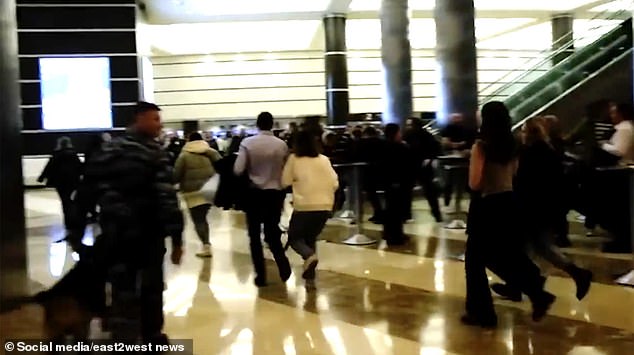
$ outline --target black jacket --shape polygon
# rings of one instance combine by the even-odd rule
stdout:
[[[220,173],[220,180],[214,203],[218,207],[227,210],[231,209],[240,210],[244,210],[246,202],[248,197],[249,179],[245,173],[243,176],[236,176],[233,171],[234,164],[237,158],[237,154],[230,154],[215,163],[214,167],[219,175]]]
[[[73,149],[62,149],[64,150],[55,151],[37,181],[46,181],[46,186],[62,189],[75,189],[79,183],[82,172],[82,164],[75,150]]]
[[[405,133],[403,139],[409,146],[412,152],[414,159],[419,167],[422,166],[423,160],[429,159],[433,159],[439,156],[441,152],[441,145],[430,132],[425,129],[420,129],[418,130],[411,130]]]
[[[128,131],[127,134],[103,145],[102,149],[93,156],[86,166],[84,178],[78,189],[74,199],[71,238],[79,238],[83,235],[86,225],[86,216],[95,204],[100,206],[100,223],[103,235],[98,238],[108,240],[104,247],[108,249],[106,254],[120,258],[122,262],[162,262],[164,249],[164,238],[170,236],[174,245],[182,245],[183,219],[175,189],[172,182],[173,174],[168,155],[157,142]],[[70,242],[77,243],[77,239]]]
[[[520,205],[529,225],[536,227],[551,227],[558,217],[564,203],[565,183],[564,167],[562,158],[551,146],[544,142],[538,142],[528,146],[524,146],[520,151],[518,171],[514,183],[514,189],[518,196]]]
[[[384,145],[380,160],[377,167],[382,171],[382,182],[386,187],[403,186],[410,186],[415,179],[417,168],[416,162],[418,158],[414,156],[414,152],[409,146],[403,142],[386,141]]]

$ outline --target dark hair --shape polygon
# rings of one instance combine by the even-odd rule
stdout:
[[[623,119],[627,121],[631,121],[634,120],[634,106],[631,105],[633,104],[627,104],[623,103],[621,104],[617,104],[616,107],[617,112],[618,112]]]
[[[400,126],[399,125],[394,123],[390,123],[385,126],[385,128],[384,133],[387,140],[394,140],[396,136],[400,130]]]
[[[480,138],[483,143],[484,154],[487,160],[495,163],[504,164],[508,163],[516,156],[517,146],[517,142],[512,133],[512,127],[511,118],[508,110],[504,103],[497,101],[491,101],[483,106],[481,111],[482,123],[480,130]]]
[[[134,107],[132,116],[129,119],[127,123],[130,125],[135,123],[138,116],[138,115],[143,114],[147,112],[154,111],[161,111],[160,107],[153,103],[151,103],[143,101],[139,101]]]
[[[192,132],[189,136],[188,139],[190,142],[193,141],[198,141],[203,140],[203,139],[200,133],[196,132]]]
[[[258,129],[265,131],[269,131],[273,128],[273,124],[274,122],[272,114],[268,112],[262,112],[258,115],[256,123]]]
[[[379,133],[376,128],[375,128],[372,126],[367,126],[363,131],[363,135],[367,137],[376,137],[380,134]]]
[[[306,131],[302,130],[296,134],[293,146],[294,150],[294,154],[298,157],[317,157],[319,154],[316,138],[310,131]]]
[[[421,119],[417,117],[410,117],[409,119],[411,122],[411,128],[416,131],[418,130],[422,130],[424,125],[422,119]]]
[[[151,111],[161,111],[160,107],[153,103],[146,102],[142,101],[141,101],[136,104],[136,105],[134,109],[134,116]]]

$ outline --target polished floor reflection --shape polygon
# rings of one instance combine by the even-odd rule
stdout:
[[[181,267],[166,265],[167,287],[165,294],[166,332],[173,338],[194,338],[195,354],[556,354],[634,354],[634,289],[613,285],[610,278],[630,266],[629,255],[607,255],[596,252],[595,241],[575,240],[575,247],[566,250],[580,263],[594,270],[598,278],[587,298],[581,302],[574,299],[574,282],[559,273],[545,270],[550,276],[546,288],[559,297],[551,313],[543,322],[536,324],[529,319],[527,302],[517,304],[495,299],[501,325],[495,331],[466,327],[459,322],[465,295],[463,265],[457,258],[464,250],[464,233],[440,229],[428,219],[422,203],[416,202],[416,221],[405,228],[412,236],[412,243],[402,248],[388,248],[384,245],[368,247],[351,247],[339,243],[352,232],[345,223],[332,220],[319,244],[320,260],[316,292],[306,292],[301,279],[295,278],[301,267],[301,260],[289,250],[289,254],[296,272],[286,284],[277,281],[273,263],[269,261],[271,286],[259,290],[254,287],[243,216],[238,213],[215,210],[211,213],[213,258],[204,261],[193,255],[198,246],[191,224],[187,228],[187,254]],[[48,191],[35,191],[26,195],[30,275],[36,284],[49,285],[71,267],[76,257],[61,243],[52,243],[63,235],[56,196]],[[0,316],[0,333],[4,337],[40,337],[41,310],[32,304]],[[366,224],[367,235],[378,237],[378,227]]]

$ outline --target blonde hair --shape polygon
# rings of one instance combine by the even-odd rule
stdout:
[[[546,127],[547,124],[545,118],[540,116],[536,116],[538,117],[533,117],[526,121],[522,129],[523,135],[523,140],[525,145],[531,145],[537,142],[542,141],[548,143],[550,142]]]

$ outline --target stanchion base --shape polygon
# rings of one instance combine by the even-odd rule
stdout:
[[[345,219],[353,219],[355,218],[355,214],[354,211],[350,210],[344,210],[346,211],[342,211],[336,218]]]
[[[450,222],[443,227],[446,229],[456,229],[454,230],[462,229],[466,229],[466,222],[465,222],[462,220],[457,219]]]
[[[377,243],[378,242],[374,239],[368,237],[368,236],[361,234],[357,234],[352,236],[344,241],[343,240],[343,244],[350,245],[369,245]]]
[[[616,284],[627,286],[634,287],[634,269],[628,273],[623,276],[622,276],[615,280]]]

